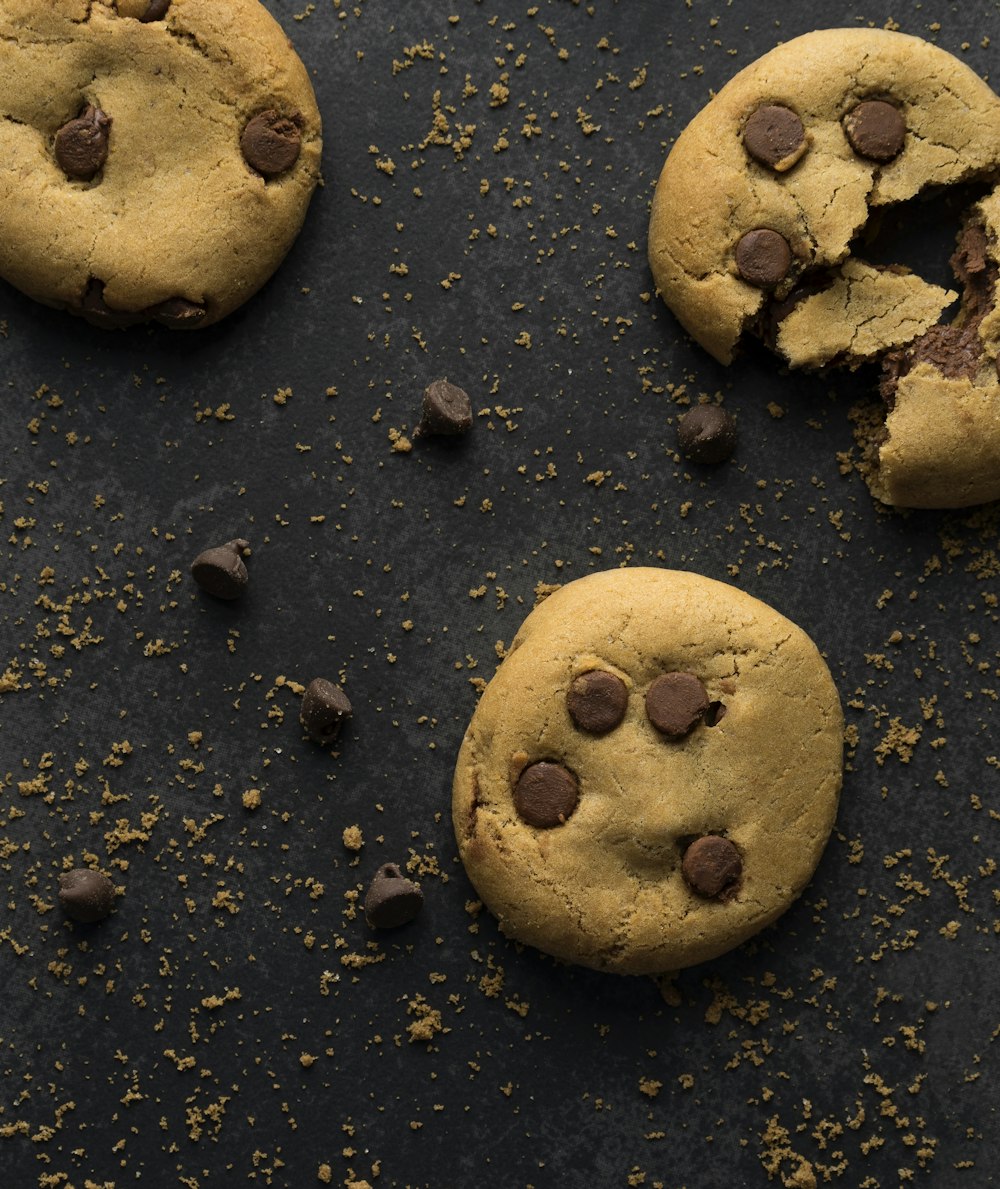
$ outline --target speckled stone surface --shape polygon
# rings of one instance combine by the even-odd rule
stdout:
[[[726,369],[687,339],[655,297],[644,251],[650,199],[670,142],[737,68],[817,25],[897,22],[988,72],[1000,30],[993,3],[608,4],[365,3],[270,6],[309,70],[332,153],[300,235],[269,286],[225,320],[189,336],[145,326],[110,335],[0,285],[4,410],[0,439],[0,961],[4,970],[0,1164],[9,1184],[248,1186],[627,1186],[703,1189],[706,1172],[732,1186],[843,1184],[981,1186],[997,1167],[995,1003],[998,781],[998,511],[891,513],[871,500],[853,431],[871,416],[875,376],[782,374],[762,351]],[[544,589],[622,563],[695,570],[759,597],[803,628],[825,656],[846,712],[844,785],[834,833],[805,895],[756,939],[665,984],[569,967],[505,939],[464,875],[450,821],[451,774],[480,690]],[[870,259],[907,263],[944,288],[963,208],[944,199],[889,216]],[[737,416],[736,453],[714,468],[687,463],[677,451],[676,421],[703,396]],[[425,904],[415,921],[379,935],[364,923],[364,892],[385,862],[420,884]],[[240,537],[250,542],[249,583],[239,603],[213,601],[187,574],[201,549]],[[119,890],[111,917],[80,928],[57,910],[58,874],[79,865],[106,872]],[[471,394],[475,424],[460,441],[413,437],[427,384],[443,377]],[[343,687],[354,713],[332,750],[305,739],[298,719],[304,687],[319,674]]]

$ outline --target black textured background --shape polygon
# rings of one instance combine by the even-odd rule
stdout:
[[[446,1187],[640,1186],[991,1185],[996,1162],[998,826],[998,509],[904,515],[876,508],[856,470],[850,410],[872,396],[872,375],[784,376],[761,352],[725,370],[692,345],[654,298],[644,251],[648,205],[667,147],[712,91],[774,43],[819,26],[897,21],[988,74],[1000,21],[997,2],[871,4],[678,0],[512,3],[270,2],[311,71],[325,122],[324,182],[290,258],[263,293],[222,325],[187,337],[152,328],[107,335],[0,286],[3,416],[0,436],[0,960],[0,1184],[13,1187],[390,1185]],[[799,622],[826,652],[848,713],[848,767],[837,830],[806,897],[755,942],[667,984],[575,971],[505,942],[486,912],[476,917],[449,826],[450,770],[477,691],[534,601],[536,587],[622,564],[668,564],[733,582]],[[375,937],[347,899],[384,860],[413,863],[427,895],[423,917],[400,933]],[[721,391],[740,424],[736,459],[717,470],[687,469],[674,454],[675,420],[685,401]],[[393,436],[414,429],[423,385],[442,374],[468,388],[479,416],[467,442],[393,450]],[[343,679],[357,713],[339,758],[301,741],[292,687],[320,674]],[[58,870],[71,863],[98,863],[126,889],[114,917],[96,928],[69,927],[54,904]],[[239,606],[218,605],[195,592],[186,568],[199,549],[240,534],[252,541],[251,590]],[[956,223],[926,226],[928,275],[947,258]],[[366,842],[355,866],[341,833],[356,823]]]

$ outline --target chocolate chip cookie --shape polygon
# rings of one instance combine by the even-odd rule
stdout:
[[[279,265],[298,233],[319,176],[321,123],[308,75],[282,30],[257,0],[50,0],[0,0],[0,38],[7,47],[0,79],[0,148],[5,164],[0,185],[0,275],[35,299],[79,313],[100,326],[119,327],[150,320],[175,328],[205,327],[226,315],[257,291]]]
[[[792,367],[856,366],[867,361],[883,361],[887,424],[868,440],[867,478],[875,495],[888,504],[919,507],[959,507],[1000,498],[1000,391],[996,364],[1000,349],[1000,319],[995,315],[1000,201],[995,193],[976,205],[963,232],[954,272],[963,299],[955,318],[944,321],[959,292],[931,284],[901,267],[876,266],[855,255],[857,238],[873,213],[927,191],[975,179],[994,180],[1000,165],[1000,100],[976,74],[953,56],[919,38],[877,29],[828,29],[801,36],[770,52],[734,77],[687,126],[666,160],[654,197],[649,234],[649,258],[658,290],[688,332],[722,363],[731,363],[744,335],[758,335]]]
[[[453,788],[453,823],[468,876],[506,934],[568,961],[619,973],[657,973],[701,963],[737,945],[776,919],[801,892],[813,874],[834,822],[841,782],[843,718],[836,688],[817,648],[804,632],[771,608],[735,588],[692,573],[640,568],[595,573],[559,589],[529,615],[473,715],[458,758]]]

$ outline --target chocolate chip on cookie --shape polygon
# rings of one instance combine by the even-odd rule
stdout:
[[[567,709],[577,728],[593,734],[604,734],[612,730],[622,722],[627,708],[628,691],[624,682],[614,674],[603,670],[590,670],[575,678],[567,694]]]
[[[91,276],[81,297],[78,311],[90,324],[109,329],[122,329],[133,326],[145,319],[143,313],[118,310],[108,305],[104,299],[105,282]]]
[[[54,153],[59,166],[68,177],[74,180],[89,181],[100,171],[107,159],[111,118],[99,108],[88,104],[78,117],[67,122],[55,134]]]
[[[687,847],[682,860],[682,873],[689,886],[701,897],[727,899],[735,890],[735,886],[742,874],[742,861],[739,851],[731,841],[719,835],[709,834],[696,839]]]
[[[169,9],[171,0],[116,0],[116,8],[119,15],[135,19],[143,23],[147,23],[163,19]]]
[[[207,312],[205,306],[180,297],[173,297],[150,307],[144,312],[144,316],[171,328],[186,328],[198,325],[206,316]]]
[[[265,177],[273,177],[285,172],[293,166],[298,158],[301,144],[300,116],[285,116],[273,109],[268,109],[252,117],[245,126],[241,138],[241,150],[248,165]]]
[[[678,443],[682,452],[689,461],[701,464],[714,464],[727,460],[732,454],[736,445],[736,420],[723,409],[715,405],[698,405],[680,417],[677,431]]]
[[[163,19],[170,6],[171,0],[149,0],[148,5],[143,15],[138,18],[142,23],[147,23]]]
[[[418,914],[423,904],[423,894],[418,884],[404,876],[396,863],[387,863],[378,869],[369,887],[365,901],[365,918],[370,926],[381,929],[394,928],[412,921]]]
[[[525,768],[516,782],[513,792],[515,807],[521,819],[529,825],[542,829],[548,829],[565,823],[576,808],[579,798],[579,787],[575,776],[566,768],[556,762],[542,761]]]
[[[780,233],[761,227],[744,234],[738,242],[736,250],[736,262],[739,273],[746,282],[758,288],[772,288],[785,278],[791,265],[792,255],[788,242]]]
[[[671,739],[678,739],[687,735],[702,719],[709,707],[709,700],[704,686],[698,677],[693,674],[684,672],[671,672],[659,676],[650,686],[646,694],[646,709],[649,720],[656,729]]]
[[[333,744],[337,739],[344,723],[352,714],[351,703],[340,686],[322,678],[315,678],[306,688],[300,713],[300,723],[311,739],[322,744]]]
[[[218,598],[226,600],[237,600],[243,593],[248,582],[248,571],[242,556],[249,550],[249,543],[243,539],[235,539],[220,546],[207,549],[197,556],[191,566],[192,576],[201,589]]]
[[[65,914],[72,920],[83,923],[95,923],[109,916],[114,906],[115,890],[113,882],[103,873],[87,868],[77,868],[60,874],[58,900]]]
[[[808,149],[808,140],[801,118],[787,107],[776,105],[763,105],[755,110],[749,118],[743,130],[743,144],[750,156],[759,163],[777,172],[785,172],[797,163]]]
[[[130,311],[120,310],[108,305],[104,298],[105,283],[91,276],[81,298],[78,311],[91,324],[110,329],[122,329],[153,320],[171,328],[187,328],[200,325],[207,314],[205,306],[180,297],[170,298],[141,310]]]
[[[473,415],[470,396],[461,388],[442,379],[431,382],[424,391],[422,406],[422,419],[415,432],[415,436],[430,435],[455,436],[465,434],[471,428]]]
[[[899,109],[892,104],[882,100],[865,100],[852,109],[844,118],[843,124],[846,136],[855,152],[862,157],[884,163],[893,160],[904,148],[907,130],[906,123]]]

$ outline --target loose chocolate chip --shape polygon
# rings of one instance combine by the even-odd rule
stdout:
[[[684,672],[671,672],[657,677],[646,692],[646,712],[654,727],[669,738],[676,739],[684,737],[701,721],[709,706],[709,700],[704,686],[697,676]]]
[[[365,902],[365,918],[370,926],[381,929],[393,928],[412,921],[418,914],[423,904],[423,895],[418,884],[403,876],[399,866],[394,863],[387,863],[378,869],[367,891]]]
[[[893,159],[903,150],[907,130],[905,120],[897,107],[883,100],[867,100],[860,103],[845,116],[843,124],[846,135],[852,147],[860,156],[884,163]]]
[[[770,229],[760,228],[751,231],[742,236],[736,247],[736,264],[741,276],[750,284],[759,288],[773,288],[787,275],[792,259],[792,253],[788,243],[782,235]]]
[[[575,776],[566,768],[556,762],[542,761],[525,768],[516,783],[513,792],[515,807],[520,817],[529,825],[543,829],[551,828],[565,823],[574,811],[579,800],[579,788]]]
[[[158,303],[144,311],[144,316],[152,319],[165,326],[173,328],[188,328],[198,325],[207,314],[204,306],[179,297],[174,297]]]
[[[300,723],[311,739],[321,744],[331,744],[336,741],[344,723],[352,714],[351,703],[339,685],[322,678],[316,678],[306,687],[300,713]]]
[[[197,556],[191,566],[191,572],[196,582],[204,591],[220,599],[235,600],[242,595],[248,581],[248,574],[243,555],[249,548],[249,543],[242,539],[235,539],[223,545],[207,549]]]
[[[71,179],[89,181],[99,172],[107,159],[111,118],[100,109],[92,105],[87,105],[78,117],[68,122],[57,131],[55,136],[54,151],[57,162],[67,176]]]
[[[743,143],[749,155],[761,164],[778,172],[785,172],[799,161],[809,146],[803,124],[798,115],[787,107],[775,105],[766,105],[757,109],[749,118],[744,128]]]
[[[714,464],[727,460],[732,454],[736,445],[736,423],[732,416],[716,405],[698,405],[680,417],[677,430],[678,444],[685,457],[693,462],[701,464]]]
[[[114,0],[118,15],[138,20],[143,23],[147,23],[163,19],[169,9],[171,0]]]
[[[567,709],[576,726],[585,731],[595,734],[605,734],[619,725],[624,717],[628,701],[628,692],[625,684],[618,676],[603,670],[591,670],[575,678],[567,694]]]
[[[88,868],[77,868],[59,875],[59,885],[58,899],[63,910],[70,919],[83,923],[94,923],[105,919],[113,909],[115,897],[114,884],[106,875]]]
[[[282,115],[272,108],[252,117],[245,126],[241,138],[241,150],[248,165],[266,177],[276,176],[291,168],[295,163],[299,155],[301,141],[300,124],[302,118],[297,115],[290,117]]]
[[[742,874],[742,861],[739,851],[733,843],[724,837],[709,834],[701,837],[692,842],[685,852],[682,861],[682,874],[693,891],[706,898],[729,898]]]
[[[471,399],[463,389],[443,379],[434,381],[428,385],[423,394],[422,419],[416,430],[415,435],[423,434],[453,436],[465,434],[471,429],[473,417]]]

